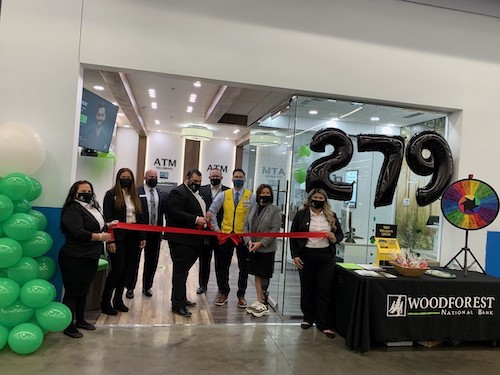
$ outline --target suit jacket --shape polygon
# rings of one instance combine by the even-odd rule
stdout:
[[[311,215],[309,208],[298,211],[293,220],[291,228],[291,232],[309,232],[310,220]],[[300,257],[306,246],[307,238],[296,238],[298,239],[290,238],[290,245],[292,258],[296,257]],[[339,222],[335,214],[334,213],[336,222],[336,229],[334,232],[336,239],[336,243],[342,242],[344,235]],[[336,251],[336,246],[334,243],[330,243],[330,247],[335,257]]]
[[[281,210],[276,206],[272,204],[269,204],[264,207],[259,215],[257,215],[259,205],[255,204],[249,208],[246,216],[243,230],[247,233],[252,232],[279,232],[281,227]],[[277,243],[276,238],[270,237],[245,237],[245,243],[247,243],[251,240],[254,242],[260,241],[263,246],[256,252],[267,253],[277,251]]]
[[[184,183],[172,189],[167,198],[167,214],[169,226],[190,229],[199,229],[195,223],[197,216],[203,217],[204,215],[201,206],[197,199],[185,184]],[[183,234],[167,233],[167,238],[169,241],[197,246],[203,245],[205,236],[197,235],[187,235]]]
[[[166,219],[166,204],[168,193],[162,191],[161,189],[155,188],[158,194],[158,199],[159,197],[157,208],[157,225],[160,226],[166,225],[165,217]],[[149,222],[149,210],[147,198],[147,193],[145,192],[144,185],[137,186],[137,191],[139,195],[141,203],[143,213],[147,219],[148,224]]]
[[[108,223],[114,220],[125,223],[126,221],[126,209],[125,207],[118,209],[114,206],[116,195],[114,189],[111,189],[106,192],[103,203],[103,210],[105,222]],[[143,212],[140,214],[136,214],[136,224],[148,224],[148,218]],[[124,237],[124,229],[117,229],[113,231],[115,241],[123,241]],[[141,231],[135,231],[138,235],[138,239],[142,240],[146,239],[146,233]]]
[[[206,204],[206,209],[208,210],[213,201],[212,195],[211,192],[211,184],[207,184],[200,187],[200,189],[199,193],[202,197]],[[217,214],[217,222],[220,228],[223,218],[223,208],[221,208]],[[229,189],[229,187],[222,185],[221,189],[219,193],[220,195],[224,191]]]
[[[99,241],[92,241],[92,233],[100,233],[101,231],[99,223],[92,214],[77,202],[73,202],[62,212],[61,219],[61,228],[65,236],[65,242],[61,249],[61,252],[72,257],[98,259],[103,251],[103,242]]]

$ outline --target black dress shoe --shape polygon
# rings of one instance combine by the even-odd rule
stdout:
[[[153,295],[152,289],[150,288],[146,290],[143,290],[143,294],[148,297],[152,297]]]
[[[186,300],[185,305],[188,307],[194,307],[198,304],[195,302],[191,302],[193,301]]]
[[[126,294],[126,298],[131,299],[135,298],[134,297],[134,291],[132,290],[127,290]]]
[[[112,307],[111,304],[101,304],[101,312],[108,315],[117,315],[117,310]]]
[[[123,301],[114,301],[113,305],[114,309],[115,309],[122,312],[128,312],[129,310],[129,308],[128,307],[124,305]]]
[[[196,292],[198,294],[202,294],[206,292],[207,288],[205,287],[199,287]]]
[[[68,328],[63,331],[64,334],[73,338],[82,338],[83,336],[83,334],[74,327],[72,329]]]
[[[88,322],[84,321],[78,322],[78,320],[75,324],[76,328],[79,328],[87,330],[96,330],[96,326]]]
[[[172,311],[175,313],[184,317],[191,317],[192,314],[184,307],[180,307],[182,308],[172,308]]]

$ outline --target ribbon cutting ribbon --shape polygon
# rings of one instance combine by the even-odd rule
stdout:
[[[222,244],[228,240],[231,240],[236,245],[242,242],[242,237],[261,237],[284,238],[326,238],[326,232],[267,232],[245,233],[226,233],[195,229],[191,229],[175,227],[160,226],[156,226],[144,224],[131,224],[120,222],[109,228],[114,239],[113,232],[114,229],[120,229],[155,232],[182,234],[210,236],[216,236],[220,244]]]

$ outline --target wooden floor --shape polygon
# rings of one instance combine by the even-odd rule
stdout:
[[[217,306],[213,303],[217,297],[217,289],[215,277],[213,259],[207,294],[196,295],[196,290],[198,286],[198,261],[193,267],[190,272],[187,283],[187,299],[196,302],[197,306],[189,309],[193,314],[191,318],[182,317],[171,312],[171,285],[172,264],[169,253],[167,241],[162,241],[159,264],[155,277],[153,289],[153,297],[147,297],[142,294],[142,269],[143,259],[141,259],[138,281],[133,299],[124,298],[125,305],[131,310],[127,313],[119,313],[115,316],[110,316],[100,313],[100,310],[90,310],[86,312],[86,318],[100,326],[156,326],[176,324],[214,324],[218,323],[227,324],[262,323],[294,322],[299,320],[288,317],[284,318],[270,308],[271,315],[265,317],[255,318],[244,309],[238,307],[236,293],[237,288],[238,268],[235,255],[230,270],[230,281],[231,291],[228,303],[223,306]],[[251,304],[256,298],[256,294],[252,276],[250,274],[246,297],[247,303]],[[279,287],[279,275],[278,278],[273,277],[273,281],[271,294],[275,296]],[[278,302],[272,299],[273,304]]]

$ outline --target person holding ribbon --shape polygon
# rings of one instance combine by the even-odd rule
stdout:
[[[336,244],[344,238],[339,222],[329,203],[327,194],[323,189],[313,188],[309,193],[303,209],[299,210],[295,216],[291,228],[291,232],[324,232],[325,236],[321,238],[290,238],[290,244],[291,252],[294,263],[299,271],[301,289],[300,304],[303,315],[303,321],[300,328],[309,329],[315,322],[318,329],[330,338],[334,338],[332,300],[335,265]]]
[[[277,247],[277,242],[275,237],[259,237],[254,235],[250,237],[244,237],[244,241],[249,250],[249,274],[254,275],[257,300],[245,310],[256,317],[261,317],[269,314],[267,299],[268,295],[268,286],[274,270],[274,258]],[[275,205],[273,205],[273,191],[271,186],[267,184],[262,184],[256,190],[257,204],[250,207],[245,219],[244,228],[244,233],[256,233],[260,232],[269,233],[279,232],[281,227],[281,210]]]
[[[147,219],[150,226],[164,226],[164,216],[166,216],[166,204],[167,194],[157,188],[158,176],[158,171],[151,169],[145,172],[144,179],[145,183],[137,187],[137,191],[141,202],[142,211]],[[146,231],[146,245],[144,248],[144,263],[142,279],[142,293],[147,297],[152,297],[153,293],[152,288],[159,258],[162,233],[154,231]],[[130,299],[134,298],[134,290],[137,282],[140,259],[140,252],[138,257],[133,259],[137,261],[132,266],[133,271],[128,274],[126,286],[127,290],[126,297]]]
[[[65,241],[58,255],[59,264],[61,271],[64,289],[64,296],[62,302],[69,307],[73,314],[72,321],[63,333],[74,338],[80,338],[84,335],[77,329],[95,330],[95,326],[84,319],[85,303],[93,280],[97,272],[98,261],[104,249],[104,242],[110,240],[111,236],[106,230],[105,221],[95,196],[93,187],[90,182],[83,180],[74,183],[71,187],[62,208],[60,227],[65,237]]]
[[[129,308],[123,303],[123,293],[126,285],[128,274],[134,272],[134,268],[141,251],[146,245],[146,234],[142,231],[119,229],[113,229],[114,238],[106,244],[111,264],[111,270],[107,276],[101,300],[101,311],[108,315],[117,315],[117,311],[128,312]],[[116,221],[131,224],[147,224],[148,220],[143,213],[140,200],[136,190],[133,172],[128,168],[121,168],[117,173],[115,183],[112,189],[108,190],[105,195],[103,204],[104,216],[107,222]],[[113,305],[110,303],[113,297]]]

